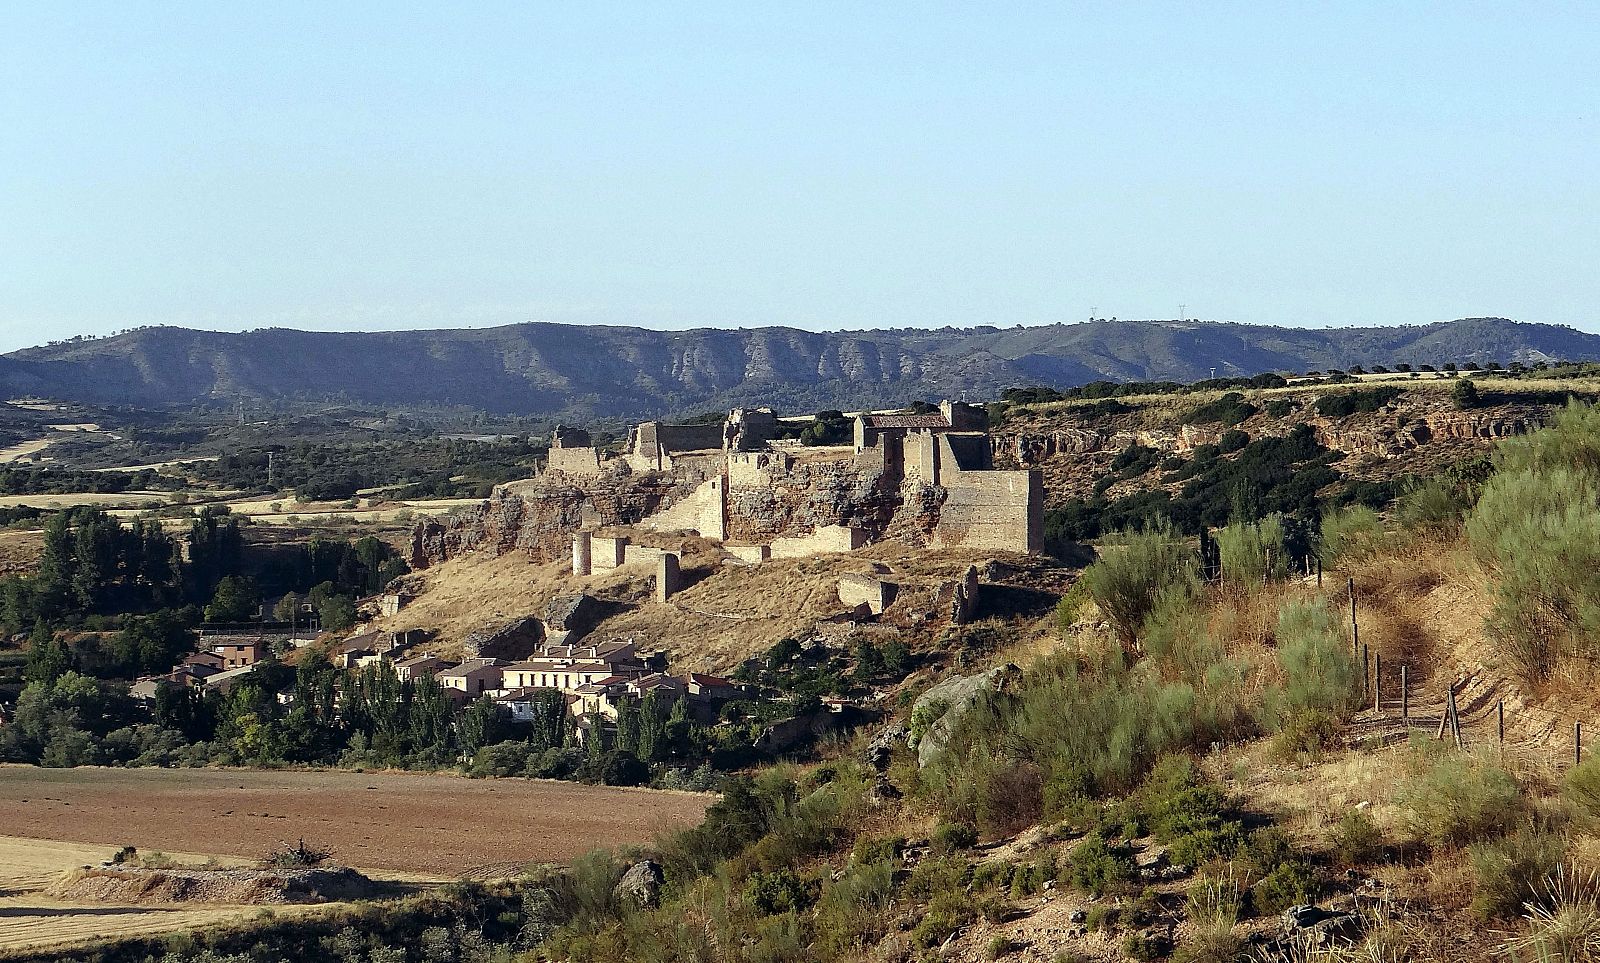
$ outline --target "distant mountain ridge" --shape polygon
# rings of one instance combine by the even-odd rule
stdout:
[[[410,405],[456,405],[502,413],[579,417],[653,417],[739,405],[768,404],[787,411],[890,405],[943,397],[990,398],[1016,385],[1071,386],[1098,379],[1191,381],[1213,376],[1380,365],[1600,359],[1600,336],[1561,326],[1479,317],[1417,326],[1304,329],[1223,322],[1103,321],[1001,329],[994,327],[813,332],[784,327],[661,331],[632,327],[527,323],[493,328],[359,333],[324,333],[272,328],[237,334],[154,326],[107,338],[58,343],[0,355],[0,388],[6,398],[27,395],[72,401],[160,406],[235,399],[333,401],[401,408]]]

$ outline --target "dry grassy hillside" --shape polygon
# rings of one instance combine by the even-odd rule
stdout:
[[[590,634],[594,639],[631,638],[643,649],[664,649],[680,670],[725,671],[786,637],[847,633],[852,625],[838,594],[839,577],[848,573],[872,574],[901,586],[895,602],[878,622],[883,631],[896,630],[911,649],[929,648],[950,623],[939,607],[939,588],[959,578],[969,566],[978,565],[994,606],[1045,611],[1070,578],[1070,570],[1050,561],[967,551],[929,552],[890,542],[855,553],[775,560],[754,567],[731,560],[713,544],[697,539],[675,540],[650,535],[652,542],[679,548],[687,587],[664,604],[654,600],[654,566],[640,564],[579,578],[572,575],[569,562],[538,563],[517,552],[499,556],[479,552],[453,559],[409,579],[419,597],[396,615],[378,620],[373,626],[385,630],[432,629],[440,635],[428,648],[448,657],[459,655],[461,642],[472,633],[542,613],[553,597],[584,591],[608,604],[611,612]]]

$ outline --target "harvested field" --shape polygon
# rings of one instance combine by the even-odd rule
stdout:
[[[252,907],[199,904],[165,905],[124,905],[63,899],[49,893],[64,873],[108,859],[117,847],[0,836],[0,956],[72,947],[109,938],[148,936],[241,919],[257,911]],[[312,908],[281,906],[274,909],[282,913],[317,911]],[[184,855],[185,860],[199,862],[206,857]]]
[[[338,861],[358,868],[410,872],[440,879],[513,873],[529,862],[563,862],[595,847],[645,843],[659,830],[699,822],[712,796],[528,780],[472,780],[446,775],[300,771],[118,769],[86,768],[58,770],[8,766],[0,768],[0,823],[18,835],[74,842],[259,858],[279,844],[303,838],[333,848]]]

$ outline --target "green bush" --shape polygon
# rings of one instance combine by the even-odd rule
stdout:
[[[1333,566],[1346,559],[1359,559],[1369,554],[1382,538],[1383,530],[1380,518],[1373,509],[1364,505],[1351,505],[1323,515],[1320,526],[1319,556],[1325,566]]]
[[[1327,607],[1321,603],[1291,599],[1280,607],[1277,628],[1278,659],[1283,673],[1282,689],[1270,695],[1269,708],[1275,709],[1279,729],[1295,717],[1312,709],[1340,715],[1349,709],[1356,694],[1359,677],[1341,626]]]
[[[978,835],[976,828],[970,824],[946,822],[937,825],[932,835],[933,851],[938,854],[947,854],[970,848],[977,843]]]
[[[1307,709],[1290,715],[1272,742],[1273,754],[1281,759],[1303,763],[1315,761],[1326,751],[1337,746],[1340,729],[1339,721],[1330,713],[1321,709]]]
[[[906,845],[906,839],[903,835],[891,837],[865,837],[858,839],[852,851],[852,864],[865,865],[882,862],[891,863],[899,861]]]
[[[877,943],[887,931],[889,908],[894,895],[894,874],[891,864],[884,861],[851,866],[825,887],[817,903],[816,916],[817,948],[825,958],[839,958]]]
[[[1124,937],[1122,948],[1124,955],[1130,959],[1143,963],[1163,959],[1172,953],[1172,944],[1165,934],[1150,930],[1130,932]]]
[[[1327,394],[1316,399],[1313,406],[1318,413],[1327,417],[1343,417],[1358,413],[1370,413],[1378,411],[1395,398],[1404,393],[1402,389],[1391,386],[1382,386],[1369,389],[1358,389]]]
[[[1519,786],[1509,773],[1484,759],[1453,755],[1439,755],[1402,786],[1400,801],[1407,814],[1410,830],[1416,838],[1436,848],[1453,846],[1502,835],[1511,827],[1522,811],[1522,799]]]
[[[1525,904],[1538,900],[1546,880],[1561,870],[1565,856],[1565,840],[1557,834],[1532,828],[1523,828],[1502,838],[1476,843],[1469,847],[1468,854],[1475,882],[1475,890],[1472,906],[1474,913],[1486,920],[1511,920],[1521,915]]]
[[[756,871],[747,878],[744,893],[745,901],[761,914],[772,915],[808,908],[816,898],[816,883],[804,881],[791,870],[784,869],[771,872]]]
[[[1090,907],[1086,914],[1085,923],[1086,928],[1092,932],[1113,932],[1120,922],[1121,913],[1118,907],[1106,904],[1098,904]]]
[[[1125,847],[1114,845],[1103,836],[1097,833],[1087,837],[1072,850],[1069,859],[1072,880],[1075,884],[1097,896],[1131,880],[1135,877],[1135,865]]]
[[[1561,657],[1594,658],[1593,639],[1600,635],[1600,582],[1590,576],[1600,564],[1600,414],[1593,406],[1575,405],[1565,409],[1545,429],[1506,441],[1495,450],[1496,474],[1487,482],[1464,527],[1473,551],[1498,574],[1497,596],[1488,621],[1489,633],[1527,676],[1537,679],[1547,675]]]
[[[967,894],[959,892],[941,892],[933,897],[911,934],[915,944],[925,949],[942,944],[945,939],[973,920],[975,915],[971,900]]]
[[[1280,580],[1286,577],[1289,567],[1285,547],[1283,516],[1274,513],[1254,523],[1236,522],[1221,529],[1215,534],[1220,556],[1222,579],[1228,584],[1238,587],[1257,587],[1269,580]]]
[[[1351,810],[1342,817],[1335,830],[1331,839],[1333,855],[1340,864],[1349,867],[1364,865],[1380,857],[1384,848],[1384,840],[1382,832],[1366,812],[1359,810]]]
[[[1227,428],[1239,424],[1255,413],[1257,409],[1245,400],[1243,394],[1236,392],[1228,392],[1215,400],[1198,405],[1181,417],[1182,424],[1196,425],[1203,424],[1219,424]]]
[[[1197,562],[1194,554],[1168,523],[1163,522],[1126,535],[1125,545],[1119,550],[1110,551],[1083,572],[1082,580],[1095,603],[1106,616],[1121,639],[1128,644],[1134,643],[1145,620],[1165,592],[1194,592],[1198,586]]]
[[[1405,487],[1395,505],[1394,518],[1403,529],[1438,532],[1454,532],[1460,528],[1464,515],[1471,509],[1476,493],[1471,485],[1451,476],[1446,475],[1413,482]]]
[[[1568,771],[1562,787],[1563,796],[1579,820],[1591,825],[1600,822],[1600,759],[1590,757]]]
[[[1291,861],[1278,864],[1250,888],[1251,905],[1258,915],[1266,916],[1277,915],[1292,906],[1314,901],[1319,891],[1318,882],[1312,869],[1301,861]]]

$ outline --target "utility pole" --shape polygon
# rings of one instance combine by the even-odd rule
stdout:
[[[1185,321],[1186,319],[1186,305],[1180,304],[1179,309],[1180,307],[1180,322]]]

